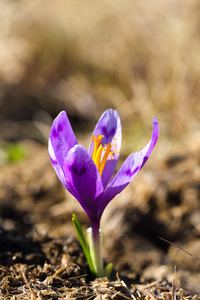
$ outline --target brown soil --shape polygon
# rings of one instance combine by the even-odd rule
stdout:
[[[114,263],[114,269],[110,279],[102,278],[93,280],[90,276],[86,262],[72,225],[71,218],[72,213],[76,213],[85,230],[89,225],[87,217],[77,202],[64,189],[55,175],[47,153],[47,148],[34,142],[24,142],[23,146],[27,154],[26,159],[14,164],[7,164],[1,168],[0,179],[0,215],[1,219],[0,238],[0,299],[130,299],[190,299],[198,296],[200,292],[200,277],[199,272],[200,262],[174,245],[170,245],[159,238],[165,238],[185,249],[194,255],[198,255],[200,247],[199,237],[200,179],[200,157],[197,150],[171,157],[155,166],[149,165],[142,170],[131,186],[112,202],[108,207],[102,220],[102,227],[104,234],[104,257],[106,261]]]

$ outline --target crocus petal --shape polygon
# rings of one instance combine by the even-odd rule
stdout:
[[[69,152],[64,162],[64,171],[65,179],[68,185],[77,199],[80,203],[85,211],[89,215],[87,216],[93,215],[98,212],[98,207],[99,203],[95,202],[95,199],[103,193],[103,186],[100,175],[97,168],[93,161],[84,147],[80,145],[75,145]]]
[[[96,138],[99,135],[103,135],[104,137],[102,140],[102,146],[106,145],[111,142],[111,150],[112,154],[113,155],[109,154],[106,165],[102,174],[102,180],[104,188],[106,187],[112,176],[116,167],[117,162],[120,154],[121,146],[122,133],[121,132],[121,123],[120,118],[117,111],[112,109],[107,109],[103,114],[99,120],[94,130],[93,134]],[[89,155],[92,156],[94,144],[92,138],[91,141],[89,151]]]
[[[58,177],[64,186],[69,192],[75,196],[73,193],[73,192],[67,183],[65,178],[63,170],[60,165],[56,158],[53,147],[52,146],[51,141],[49,138],[48,146],[48,150],[53,167]]]
[[[100,207],[101,214],[109,202],[127,186],[133,179],[139,171],[143,162],[144,157],[142,151],[134,153],[132,153],[126,160],[120,169],[111,181],[106,190],[104,193],[101,203],[101,209]]]
[[[131,154],[126,160],[119,171],[111,181],[106,190],[104,193],[102,201],[101,200],[102,205],[100,210],[102,215],[102,213],[108,203],[118,194],[129,184],[139,171],[145,163],[149,157],[157,141],[159,134],[159,128],[158,123],[155,117],[153,119],[153,125],[152,138],[148,144],[144,147],[142,151],[134,153]]]
[[[63,171],[59,163],[58,162],[56,157],[55,154],[54,150],[52,146],[51,139],[49,139],[48,144],[48,150],[52,164],[55,171],[58,177],[64,186],[66,186],[66,182]]]
[[[68,153],[71,148],[78,144],[75,136],[65,111],[62,111],[56,118],[53,123],[51,130],[49,139],[51,142],[51,147],[53,150],[55,155],[55,159],[58,163],[60,166],[62,170],[63,168],[64,161]]]
[[[158,138],[159,134],[159,126],[156,118],[154,115],[153,120],[153,125],[152,138],[148,144],[143,148],[142,152],[144,156],[144,159],[142,164],[141,167],[141,169],[146,162],[150,156],[154,148]]]

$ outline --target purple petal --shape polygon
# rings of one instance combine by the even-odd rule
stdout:
[[[53,149],[54,155],[54,159],[60,166],[62,170],[63,168],[64,161],[68,153],[71,148],[78,144],[75,136],[70,123],[68,119],[67,115],[65,111],[62,111],[57,117],[54,121],[52,126],[50,134],[49,141],[51,141],[51,145],[50,149]],[[51,158],[51,152],[50,154],[49,152],[50,156]]]
[[[102,146],[106,145],[111,142],[111,150],[113,154],[112,156],[111,153],[108,157],[106,165],[102,174],[102,180],[104,187],[105,188],[110,180],[114,172],[120,154],[121,146],[122,133],[121,132],[121,123],[120,118],[117,111],[112,109],[107,109],[103,114],[99,120],[94,130],[93,134],[96,138],[99,135],[103,135],[104,137],[102,140]],[[91,141],[89,151],[89,155],[92,156],[94,144],[93,140],[91,138]]]
[[[143,162],[144,157],[142,151],[134,153],[133,153],[126,159],[126,160],[118,172],[111,181],[106,190],[104,193],[103,198],[101,202],[102,203],[101,210],[101,214],[109,202],[127,186],[133,179],[139,171]]]
[[[65,178],[63,170],[58,162],[54,152],[54,150],[52,146],[51,140],[49,138],[48,149],[49,153],[52,164],[55,171],[58,177],[64,186],[69,192],[75,196],[73,193],[73,192],[67,183]]]
[[[99,202],[94,200],[103,193],[103,187],[100,175],[93,161],[84,147],[80,145],[76,145],[76,146],[72,148],[69,152],[67,157],[64,163],[64,173],[66,181],[68,185],[77,199],[80,203],[88,215],[89,216],[97,214],[98,210]]]
[[[127,186],[133,179],[145,163],[149,157],[157,141],[159,134],[159,128],[158,123],[155,117],[153,119],[153,127],[152,138],[150,142],[144,147],[142,151],[134,153],[131,154],[126,160],[119,171],[111,181],[103,195],[102,204],[102,205],[100,210],[102,215],[102,213],[108,203]]]
[[[152,138],[148,144],[143,148],[142,152],[144,156],[144,158],[141,168],[143,167],[143,166],[146,162],[150,156],[154,148],[158,138],[159,134],[159,126],[156,118],[154,115],[153,120],[153,125]]]

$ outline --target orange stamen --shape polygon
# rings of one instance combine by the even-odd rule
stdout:
[[[92,156],[92,158],[100,174],[100,177],[102,174],[107,161],[108,155],[111,154],[111,143],[110,143],[103,148],[102,144],[100,144],[103,137],[103,135],[98,135],[97,138],[94,135],[92,138],[94,142],[94,146]],[[105,152],[102,158],[102,153],[104,149],[105,151]]]
[[[97,138],[94,136],[92,136],[92,138],[94,142],[94,147],[92,157],[93,161],[94,160],[96,156],[97,150],[101,141],[103,137],[103,135],[98,135]]]
[[[111,144],[110,142],[107,146],[106,152],[105,153],[102,159],[99,170],[100,176],[102,175],[103,171],[107,161],[107,159],[111,149]]]
[[[103,149],[103,147],[101,144],[97,150],[96,155],[94,161],[96,165],[98,170],[100,169],[101,163],[101,157]]]

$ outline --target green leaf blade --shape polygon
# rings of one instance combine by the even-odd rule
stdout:
[[[93,265],[91,257],[90,252],[89,246],[87,241],[83,230],[81,225],[78,220],[75,214],[73,214],[72,217],[72,221],[74,226],[77,233],[78,238],[80,242],[82,248],[87,261],[91,272],[93,275],[94,276],[96,277],[96,273]]]

